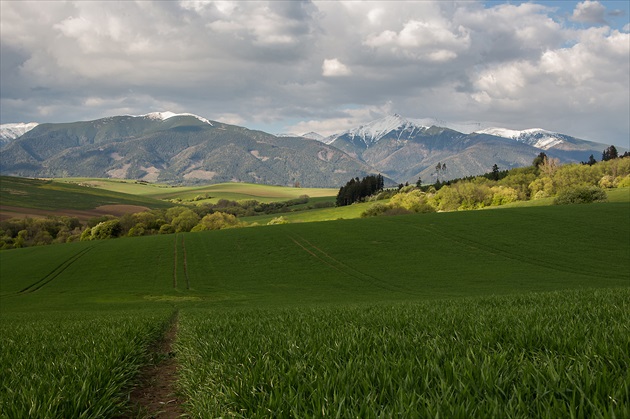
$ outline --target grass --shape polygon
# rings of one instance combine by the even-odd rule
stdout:
[[[335,197],[338,191],[330,188],[301,188],[243,183],[227,183],[198,186],[170,186],[158,184],[141,183],[131,180],[84,178],[63,178],[56,181],[71,183],[78,183],[108,190],[149,197],[156,199],[177,199],[188,200],[207,195],[212,197],[202,201],[216,203],[219,199],[238,200],[254,199],[260,202],[273,202],[293,199],[305,195],[312,197]]]
[[[126,394],[136,378],[139,368],[147,362],[147,346],[161,336],[170,316],[167,310],[159,312],[113,312],[105,316],[96,311],[82,312],[52,312],[43,317],[37,313],[22,314],[5,317],[0,325],[0,417],[14,418],[23,417],[54,418],[58,417],[97,418],[112,417],[126,410]]]
[[[66,209],[81,210],[92,209],[104,205],[118,204],[144,206],[152,208],[164,208],[172,205],[152,198],[72,184],[68,184],[50,180],[29,179],[4,176],[0,176],[0,196],[2,205],[17,207],[47,210],[55,210]]]
[[[329,221],[343,219],[351,219],[360,218],[362,212],[363,212],[373,204],[371,203],[355,203],[355,204],[347,206],[318,209],[302,210],[294,212],[248,217],[240,217],[244,221],[264,225],[276,217],[282,216],[290,222],[295,223],[310,222]]]
[[[570,291],[514,297],[494,297],[405,304],[309,309],[222,311],[188,311],[182,320],[177,352],[181,362],[180,385],[192,416],[233,417],[567,417],[627,417],[630,413],[630,398],[628,378],[630,363],[630,336],[626,327],[630,322],[630,289],[617,291]]]
[[[24,417],[32,406],[37,417],[111,416],[124,411],[124,401],[135,372],[147,360],[146,351],[176,309],[181,320],[175,354],[181,368],[179,389],[192,416],[283,417],[337,416],[342,417],[625,417],[629,416],[630,284],[630,201],[621,202],[382,217],[131,238],[9,250],[0,252],[0,417]]]
[[[393,301],[553,290],[581,287],[628,286],[630,277],[630,223],[628,202],[573,206],[518,208],[501,211],[481,211],[429,214],[297,224],[121,239],[9,250],[0,253],[1,310],[34,302],[53,307],[67,303],[90,304],[105,300],[144,301],[147,296],[173,295],[198,297],[204,302],[224,305],[263,304],[294,304],[353,301]],[[47,284],[35,292],[17,294],[23,289],[41,281]]]

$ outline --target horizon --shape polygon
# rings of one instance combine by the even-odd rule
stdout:
[[[530,131],[540,131],[551,134],[568,135],[565,133],[556,132],[537,127],[532,127],[520,129],[515,129],[511,127],[486,126],[480,123],[440,121],[434,118],[408,118],[397,113],[392,113],[373,120],[347,130],[339,130],[327,135],[313,131],[302,133],[276,133],[260,130],[269,134],[279,137],[301,137],[307,139],[325,142],[324,140],[343,134],[346,132],[356,130],[391,117],[396,117],[419,126],[428,128],[432,126],[450,129],[464,134],[479,133],[492,135],[507,138],[513,138],[513,136]],[[109,115],[101,118],[77,121],[55,122],[47,122],[42,124],[91,122],[103,119],[118,117],[151,117],[157,114],[163,120],[179,116],[193,116],[203,122],[213,125],[212,122],[226,123],[216,120],[207,118],[201,115],[186,112],[176,113],[166,110],[137,115]],[[21,123],[6,123],[0,124],[0,127],[8,127],[15,128],[32,124],[36,125],[24,132],[28,132],[40,123],[35,122]],[[575,137],[575,138],[604,145],[614,145],[623,149],[628,149],[628,147],[621,145],[604,143],[585,138]],[[309,133],[319,135],[322,139],[308,138]],[[474,125],[478,129],[466,129],[465,126]],[[247,129],[254,130],[259,130],[248,126],[242,126]],[[240,125],[225,123],[229,125],[241,126]],[[486,132],[494,130],[498,132]]]
[[[28,1],[0,3],[1,42],[0,123],[57,123],[99,119],[123,114],[136,115],[169,110],[178,113],[192,113],[205,118],[274,134],[315,132],[325,136],[370,123],[380,117],[397,113],[411,120],[428,118],[453,124],[521,130],[535,127],[601,143],[630,148],[630,4],[626,1],[476,1],[462,2],[403,1],[337,2],[315,1],[291,2],[225,2],[183,1],[173,2],[112,3],[104,2],[46,2]]]

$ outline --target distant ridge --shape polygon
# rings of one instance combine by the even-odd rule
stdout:
[[[438,178],[435,168],[440,163],[439,181],[486,173],[496,164],[501,169],[530,165],[534,158],[542,151],[564,163],[586,161],[592,153],[597,158],[608,145],[588,141],[538,128],[523,130],[500,128],[479,129],[480,123],[452,124],[434,119],[408,119],[396,113],[327,137],[311,132],[302,135],[286,134],[276,135],[210,120],[194,114],[165,111],[136,115],[114,116],[91,121],[54,124],[4,124],[1,131],[6,134],[0,157],[0,174],[31,177],[64,177],[73,176],[127,178],[176,184],[240,182],[321,187],[340,187],[350,178],[379,173],[384,175],[387,184],[415,183],[419,177],[423,183],[434,183]]]
[[[280,138],[263,132],[209,120],[193,114],[176,114],[172,112],[157,112],[139,116],[125,115],[80,122],[56,124],[40,124],[3,147],[0,156],[0,174],[28,177],[92,177],[137,179],[149,182],[180,184],[243,182],[310,187],[335,187],[346,182],[349,177],[362,176],[374,173],[374,169],[331,146],[297,137]]]
[[[534,157],[543,151],[565,163],[584,161],[588,160],[590,154],[599,155],[608,146],[537,128],[519,131],[497,128],[479,129],[464,133],[451,128],[438,125],[441,121],[430,119],[407,119],[398,114],[393,114],[376,120],[364,125],[327,137],[324,142],[340,149],[373,167],[380,172],[400,181],[415,182],[420,177],[426,183],[431,183],[438,179],[435,169],[438,163],[446,165],[447,170],[440,173],[441,180],[487,173],[495,163],[502,169],[530,165]],[[474,128],[481,124],[470,123],[465,128]],[[452,127],[465,125],[443,123]]]

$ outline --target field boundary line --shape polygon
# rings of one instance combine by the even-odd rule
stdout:
[[[94,245],[80,251],[64,261],[56,267],[46,275],[37,281],[19,291],[18,290],[18,294],[25,294],[34,292],[40,289],[62,274],[65,270],[93,248]]]
[[[344,274],[352,277],[364,283],[369,283],[379,288],[390,291],[411,293],[411,290],[387,283],[378,278],[375,277],[358,270],[338,260],[300,236],[295,236],[311,248],[310,249],[291,236],[288,236],[295,244],[314,257],[332,268]]]

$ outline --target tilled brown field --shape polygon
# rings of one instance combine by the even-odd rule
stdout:
[[[11,218],[25,218],[30,217],[34,218],[39,217],[43,218],[49,216],[67,216],[76,217],[83,221],[99,216],[106,215],[120,216],[129,213],[135,213],[149,210],[149,208],[144,206],[115,204],[116,205],[103,205],[90,210],[61,209],[57,210],[46,210],[12,206],[0,205],[0,220],[5,220]]]

